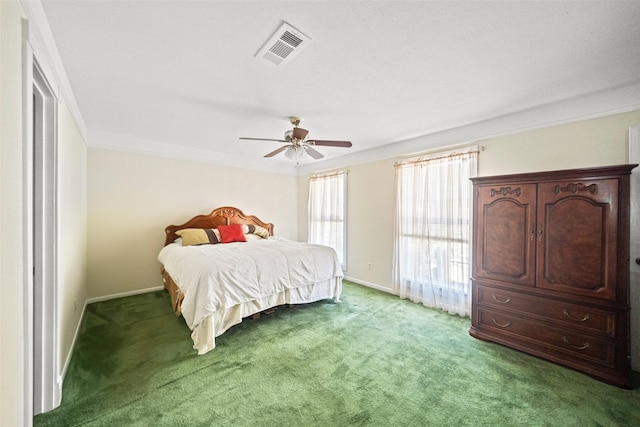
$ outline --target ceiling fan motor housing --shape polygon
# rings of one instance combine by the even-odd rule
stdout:
[[[293,138],[297,139],[301,141],[305,139],[307,136],[309,131],[305,129],[297,127],[294,127],[292,131],[293,133]]]

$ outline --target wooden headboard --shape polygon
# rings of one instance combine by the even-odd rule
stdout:
[[[260,226],[268,230],[269,234],[273,236],[273,231],[274,225],[271,223],[267,223],[252,215],[245,215],[240,209],[233,207],[227,206],[214,209],[209,215],[199,215],[194,217],[181,225],[170,225],[165,228],[166,237],[165,242],[165,246],[175,241],[179,236],[175,234],[176,231],[189,228],[215,228],[219,225],[242,224],[255,225]]]

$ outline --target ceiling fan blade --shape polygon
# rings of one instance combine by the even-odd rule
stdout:
[[[266,158],[272,157],[287,149],[290,146],[286,145],[285,145],[269,153],[264,156]]]
[[[295,127],[293,128],[293,132],[292,134],[294,139],[303,140],[307,136],[309,131],[305,129],[297,127]]]
[[[309,140],[308,143],[318,146],[326,146],[341,147],[345,147],[347,148],[352,146],[352,143],[349,141],[343,141],[321,140]]]
[[[283,142],[283,143],[290,142],[285,140],[279,139],[260,138],[243,137],[239,137],[240,140],[247,140],[266,141],[270,141]]]
[[[305,149],[307,154],[309,154],[312,158],[316,159],[320,159],[324,157],[325,156],[313,148],[309,146],[306,146]]]

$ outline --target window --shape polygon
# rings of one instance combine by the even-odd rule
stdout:
[[[394,289],[400,296],[428,306],[442,309],[454,314],[469,316],[471,307],[470,262],[471,211],[472,203],[472,185],[469,178],[475,176],[477,168],[477,149],[462,154],[456,153],[429,158],[418,158],[396,164],[396,205],[394,267]]]
[[[343,270],[346,270],[346,208],[347,174],[346,170],[310,177],[309,188],[308,217],[309,243],[319,244],[329,246],[335,249]]]

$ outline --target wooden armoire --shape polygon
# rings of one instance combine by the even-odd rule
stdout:
[[[631,387],[629,343],[630,332],[629,301],[629,176],[635,165],[616,166],[500,176],[473,178],[474,194],[472,281],[473,287],[471,336],[498,343],[581,371],[597,379],[619,387]]]

